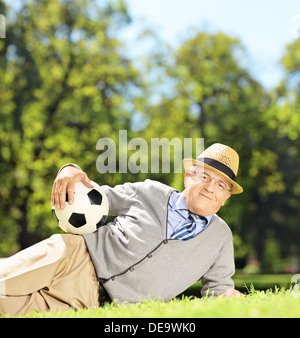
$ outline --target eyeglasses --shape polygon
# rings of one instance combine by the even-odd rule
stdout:
[[[215,183],[216,184],[214,184],[217,190],[221,192],[227,191],[231,191],[231,187],[226,183],[221,180],[217,179],[202,171],[198,171],[195,168],[188,170],[188,174],[189,173],[194,175],[193,178],[198,180],[202,183],[210,183],[214,178]]]

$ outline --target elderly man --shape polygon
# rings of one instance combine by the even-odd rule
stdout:
[[[111,215],[116,215],[115,219],[91,234],[82,236],[67,234],[53,236],[5,260],[0,266],[0,312],[21,314],[36,310],[42,311],[99,306],[108,301],[135,303],[143,299],[160,299],[166,301],[176,296],[202,278],[202,295],[240,296],[231,278],[234,273],[234,261],[232,235],[228,226],[216,213],[232,194],[240,194],[243,190],[236,181],[239,162],[238,154],[230,147],[220,144],[214,144],[204,151],[196,160],[186,158],[183,163],[186,171],[184,180],[185,190],[181,193],[159,182],[148,180],[144,182],[128,183],[114,187],[102,186],[108,197]],[[60,170],[54,182],[51,202],[61,208],[65,207],[67,193],[70,204],[74,199],[74,183],[81,181],[88,187],[93,187],[86,174],[76,164],[68,164]]]

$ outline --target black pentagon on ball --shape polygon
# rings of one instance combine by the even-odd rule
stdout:
[[[76,228],[79,228],[86,224],[86,219],[84,214],[74,213],[73,212],[68,221],[69,221],[70,224]]]
[[[52,214],[57,223],[59,223],[59,220],[54,209],[52,209]]]
[[[101,219],[96,225],[97,229],[104,224],[107,218],[107,217],[105,214]]]
[[[91,203],[91,204],[96,205],[101,205],[102,201],[102,196],[100,192],[94,189],[93,189],[87,194]]]

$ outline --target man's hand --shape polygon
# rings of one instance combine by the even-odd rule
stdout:
[[[237,290],[233,289],[228,289],[227,291],[220,295],[220,297],[224,298],[231,297],[239,298],[245,295],[241,293]]]
[[[51,206],[56,205],[58,209],[64,209],[66,205],[66,194],[68,194],[68,200],[71,205],[74,200],[74,193],[75,183],[80,182],[84,183],[88,188],[94,188],[90,181],[86,173],[83,172],[75,167],[70,165],[62,169],[58,174],[54,182],[52,190],[51,199]]]

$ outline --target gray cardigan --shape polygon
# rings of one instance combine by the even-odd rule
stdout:
[[[225,222],[215,214],[208,227],[194,238],[187,241],[174,240],[166,239],[167,229],[167,217],[169,197],[174,189],[156,181],[146,180],[145,182],[127,183],[112,188],[108,186],[102,186],[106,193],[109,201],[110,215],[118,215],[113,221],[99,228],[97,232],[84,236],[85,240],[99,279],[112,299],[116,299],[118,303],[136,303],[143,299],[159,299],[166,301],[174,297],[202,278],[202,295],[220,294],[235,286],[231,278],[234,273],[234,261],[232,235],[231,231]]]

